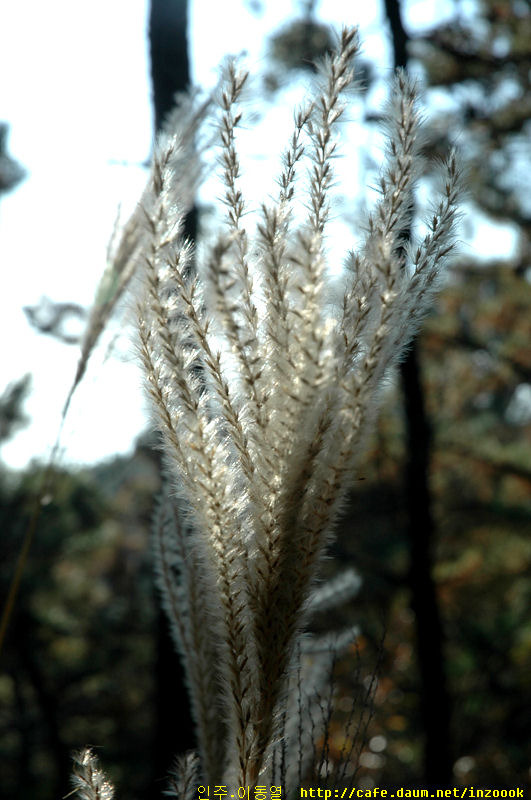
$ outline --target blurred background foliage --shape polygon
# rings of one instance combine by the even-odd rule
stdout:
[[[531,14],[524,0],[481,0],[472,23],[461,18],[457,1],[455,19],[407,42],[409,56],[426,77],[430,127],[427,151],[438,154],[456,141],[468,168],[470,202],[492,218],[510,224],[517,233],[517,251],[506,261],[478,261],[465,250],[453,265],[420,338],[417,351],[430,427],[430,500],[435,534],[430,544],[437,601],[442,622],[445,686],[451,712],[448,744],[454,785],[523,787],[529,784],[529,702],[531,698],[531,346],[530,196],[527,188],[531,158],[529,73],[531,68]],[[159,460],[154,440],[143,438],[132,455],[82,470],[54,469],[41,509],[38,528],[24,572],[3,653],[0,680],[0,780],[3,796],[37,800],[62,797],[69,791],[70,752],[87,743],[98,748],[123,798],[158,797],[163,787],[156,769],[157,604],[152,583],[149,532],[153,500],[160,487]],[[359,726],[353,768],[358,786],[415,786],[429,778],[423,770],[424,729],[415,616],[411,608],[411,546],[407,532],[404,467],[407,460],[404,411],[398,384],[391,381],[378,425],[325,571],[330,574],[351,563],[364,582],[356,598],[333,616],[334,628],[358,622],[361,638],[335,666],[338,712],[332,719],[327,749],[334,760],[350,745],[345,736],[350,697],[364,698],[379,663],[369,723]],[[33,463],[22,475],[0,470],[0,596],[4,598],[42,480],[42,466]],[[301,16],[271,39],[271,58],[287,68],[306,66],[330,46],[324,30],[313,18],[314,3],[306,3]],[[23,401],[30,379],[25,378],[0,398],[0,435],[4,441],[24,422]],[[429,102],[445,97],[444,114]],[[323,630],[333,623],[330,617],[318,623]]]
[[[43,499],[37,533],[26,565],[10,625],[0,680],[0,745],[2,752],[2,789],[6,797],[62,797],[69,791],[70,751],[85,741],[105,747],[117,780],[145,796],[152,745],[155,650],[153,632],[156,609],[150,561],[148,535],[153,498],[159,489],[158,467],[145,448],[139,446],[133,457],[79,471],[54,470],[49,479],[49,492]],[[0,518],[3,532],[0,577],[4,597],[21,542],[29,523],[42,475],[41,467],[34,466],[21,476],[2,474]]]

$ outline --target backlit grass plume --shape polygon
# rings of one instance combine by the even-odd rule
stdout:
[[[367,221],[363,246],[347,256],[343,299],[333,307],[325,241],[336,144],[335,127],[343,112],[342,96],[353,80],[353,60],[358,46],[356,32],[348,29],[342,32],[337,51],[323,66],[321,87],[314,99],[296,111],[279,172],[277,196],[253,211],[247,207],[239,185],[241,169],[234,133],[240,121],[238,102],[247,76],[230,63],[219,96],[219,155],[225,219],[213,242],[197,252],[182,236],[184,215],[189,211],[188,165],[178,133],[163,135],[155,152],[150,182],[142,202],[144,220],[137,313],[139,346],[149,392],[164,443],[169,494],[159,509],[155,527],[159,586],[186,669],[198,736],[200,762],[184,759],[173,793],[193,797],[196,780],[233,787],[268,784],[279,775],[286,793],[294,789],[306,759],[300,718],[312,698],[311,668],[305,671],[303,631],[321,558],[332,531],[376,411],[380,386],[388,366],[399,357],[418,325],[438,271],[452,248],[459,178],[453,155],[446,166],[442,194],[434,207],[424,239],[411,247],[405,241],[419,161],[419,120],[414,87],[403,72],[396,76],[387,115],[387,150],[380,178],[380,198]],[[305,210],[305,223],[297,223],[299,203]],[[280,749],[285,763],[278,772]]]
[[[114,794],[114,789],[112,785],[106,778],[100,769],[98,759],[89,748],[85,748],[74,756],[74,768],[72,778],[73,791],[79,800],[113,800]]]

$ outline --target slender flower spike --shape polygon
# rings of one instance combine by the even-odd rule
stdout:
[[[363,245],[348,257],[343,300],[332,310],[329,303],[327,254],[323,242],[330,214],[329,197],[337,148],[335,130],[344,110],[342,97],[354,78],[353,60],[359,46],[355,30],[344,29],[336,52],[324,63],[322,86],[314,98],[296,112],[279,173],[277,199],[266,199],[255,213],[248,208],[240,187],[241,166],[234,134],[242,116],[238,105],[247,76],[232,62],[227,69],[217,106],[220,177],[225,219],[213,242],[198,253],[183,235],[183,220],[190,206],[190,164],[178,131],[164,133],[156,148],[150,181],[142,202],[144,231],[139,246],[141,275],[137,299],[138,346],[157,423],[163,436],[169,491],[157,517],[155,532],[159,583],[176,642],[185,664],[198,733],[201,781],[235,787],[265,784],[272,778],[280,742],[290,752],[289,731],[297,727],[284,717],[298,703],[286,703],[290,682],[300,666],[301,635],[319,565],[375,416],[381,382],[389,366],[399,358],[422,317],[436,277],[453,247],[459,177],[454,155],[447,161],[443,193],[435,205],[425,238],[413,247],[406,244],[419,161],[419,120],[415,88],[404,73],[397,73],[387,114],[387,152],[380,178],[380,198],[368,219]],[[296,224],[296,190],[301,176],[305,224]],[[191,784],[183,771],[182,786]]]
[[[99,766],[98,760],[89,748],[85,748],[74,756],[74,768],[72,778],[72,783],[74,788],[73,792],[79,800],[112,800],[114,796],[114,789],[112,785],[105,777]]]

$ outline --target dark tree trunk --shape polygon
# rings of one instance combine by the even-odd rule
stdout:
[[[154,745],[154,797],[160,797],[161,781],[167,774],[176,756],[195,747],[195,736],[188,695],[184,683],[184,672],[169,634],[167,619],[163,612],[159,610],[157,637],[156,688],[156,715]],[[187,91],[190,83],[187,30],[188,22],[188,0],[151,0],[149,27],[152,87],[155,125],[156,131],[160,131],[168,112],[175,106],[175,93]],[[196,212],[194,208],[188,215],[185,224],[185,235],[193,241],[196,236]]]
[[[410,551],[409,581],[411,592],[411,606],[415,616],[417,642],[416,647],[421,686],[420,707],[425,739],[424,747],[423,782],[430,786],[450,786],[452,781],[452,764],[450,750],[450,699],[446,686],[443,645],[443,632],[433,576],[432,543],[434,539],[434,525],[431,510],[431,500],[428,480],[430,461],[430,428],[425,409],[417,351],[414,346],[401,366],[401,376],[404,395],[408,460],[405,475]]]
[[[149,23],[149,33],[152,91],[155,131],[160,131],[168,114],[175,105],[175,94],[187,91],[190,86],[190,68],[187,30],[188,26],[188,0],[151,0]],[[186,237],[195,242],[197,230],[197,212],[194,207],[186,217],[184,232]]]
[[[190,83],[187,30],[188,22],[188,0],[151,0],[149,23],[150,56],[155,128],[159,132],[167,114],[173,109],[175,93],[186,91]]]
[[[435,586],[432,575],[432,546],[435,531],[431,509],[432,505],[429,483],[431,430],[425,407],[417,350],[414,344],[401,366],[401,377],[405,408],[407,459],[405,478],[405,488],[408,519],[408,534],[410,545],[410,572],[411,606],[415,616],[418,662],[421,692],[420,709],[424,732],[423,783],[430,786],[449,786],[452,782],[452,764],[450,748],[450,699],[446,685],[443,646],[443,633]],[[407,34],[402,24],[399,0],[385,0],[385,7],[391,30],[395,67],[407,67]]]

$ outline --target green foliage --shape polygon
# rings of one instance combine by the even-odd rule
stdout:
[[[444,625],[450,694],[453,700],[452,741],[457,785],[524,786],[527,772],[526,729],[531,690],[528,668],[531,652],[528,612],[531,599],[529,531],[531,527],[531,415],[514,418],[509,412],[524,371],[529,369],[529,351],[522,348],[522,340],[529,340],[531,292],[528,284],[504,266],[462,272],[456,264],[454,278],[442,292],[421,336],[421,355],[429,408],[434,430],[431,484],[434,495],[437,536],[435,577]],[[364,577],[363,589],[346,618],[335,622],[366,618],[361,656],[366,676],[378,649],[378,626],[383,613],[387,630],[374,718],[367,737],[385,736],[386,748],[364,762],[372,766],[360,768],[360,778],[384,786],[416,781],[420,740],[413,618],[408,606],[408,549],[404,533],[402,420],[397,395],[392,391],[383,411],[363,473],[353,495],[335,553],[343,560],[352,560]],[[356,690],[348,675],[350,665],[342,663],[340,679],[346,693]],[[340,726],[330,740],[332,753],[338,755],[342,735]]]
[[[8,386],[0,397],[0,445],[12,437],[17,430],[26,424],[27,418],[23,412],[22,405],[29,392],[31,378],[26,374],[23,378]]]
[[[46,798],[65,795],[69,789],[70,753],[83,740],[104,747],[113,773],[141,795],[151,779],[147,765],[151,741],[154,658],[153,630],[155,613],[146,526],[152,494],[158,487],[156,465],[140,457],[132,466],[122,459],[91,472],[53,472],[50,492],[41,511],[38,529],[24,573],[7,637],[0,681],[0,743],[4,752],[1,781],[7,796]],[[40,481],[40,468],[36,467],[17,479],[3,472],[1,482],[0,523],[3,531],[0,567],[1,594],[4,598],[19,545],[28,523]],[[114,475],[114,496],[107,491],[107,475]]]

